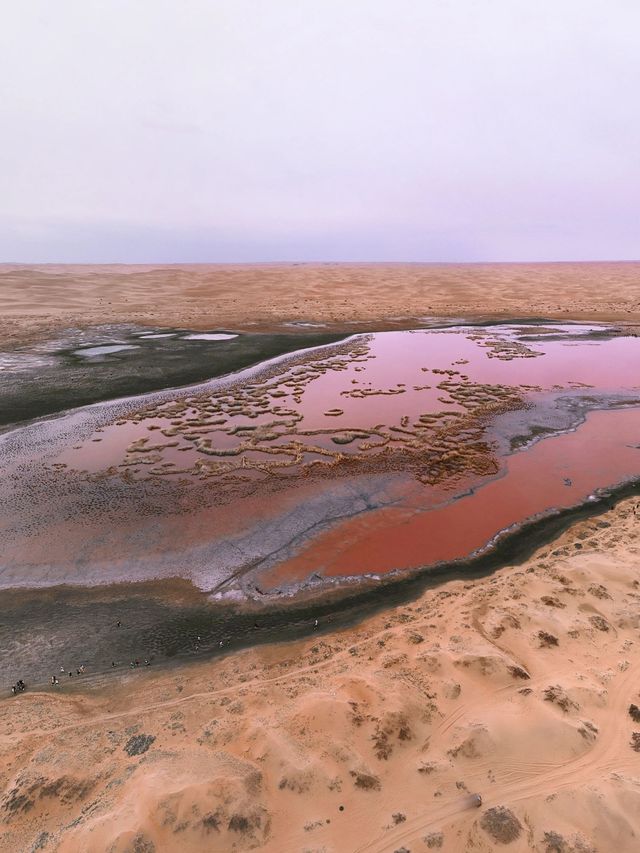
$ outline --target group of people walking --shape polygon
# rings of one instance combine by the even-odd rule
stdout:
[[[26,688],[24,681],[20,679],[12,686],[11,691],[13,695],[17,695],[19,692],[23,692]],[[74,670],[67,671],[65,667],[61,667],[60,672],[61,676],[67,674],[69,678],[74,676]],[[139,659],[133,659],[129,665],[132,670],[138,667],[142,664]],[[52,687],[60,684],[59,678],[55,675],[51,675],[50,683]],[[85,666],[81,665],[75,669],[75,675],[80,677],[85,671]],[[200,648],[201,637],[197,636],[194,645],[195,652]],[[314,630],[319,627],[318,619],[314,619]],[[150,666],[150,660],[145,658],[144,661],[144,666]],[[119,664],[115,661],[111,661],[111,667],[116,668]],[[116,623],[116,627],[121,628],[122,624],[119,619]],[[219,646],[223,647],[223,641],[219,640]],[[253,628],[259,628],[258,623],[256,622]]]
[[[79,676],[83,674],[85,670],[85,665],[81,665],[76,668],[75,675]],[[50,683],[53,686],[59,685],[59,680],[57,676],[53,675],[52,674]],[[61,667],[59,672],[63,675],[67,673],[66,667]],[[74,673],[73,670],[68,670],[68,677],[73,677]]]

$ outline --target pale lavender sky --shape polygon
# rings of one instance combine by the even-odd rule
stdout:
[[[144,262],[320,260],[474,261],[479,260],[639,259],[640,253],[640,0],[246,0],[24,0],[3,5],[0,33],[0,262]]]

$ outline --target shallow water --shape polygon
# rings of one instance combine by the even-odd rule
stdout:
[[[382,574],[399,569],[408,569],[467,557],[491,543],[498,532],[510,529],[526,520],[554,510],[574,506],[588,499],[598,490],[640,477],[640,409],[589,412],[585,422],[574,431],[547,438],[526,451],[506,458],[502,475],[453,501],[446,501],[434,506],[433,494],[407,488],[407,506],[379,510],[366,519],[352,519],[318,538],[300,554],[261,576],[261,589],[302,581],[314,571],[328,577]]]
[[[175,337],[176,333],[174,332],[170,332],[166,333],[141,334],[137,337],[144,340],[159,339],[170,338]]]
[[[113,344],[111,345],[102,345],[91,347],[87,347],[75,350],[73,354],[83,357],[93,357],[112,354],[119,352],[136,349],[137,345],[121,344]]]
[[[632,395],[638,392],[640,347],[634,337],[620,337],[594,341],[588,337],[590,328],[559,327],[543,330],[523,328],[529,340],[524,344],[517,326],[497,329],[462,329],[446,331],[391,332],[366,336],[350,354],[309,362],[265,381],[219,395],[205,394],[156,407],[121,420],[59,458],[58,462],[89,473],[115,467],[136,477],[212,474],[214,460],[218,477],[264,464],[269,476],[296,473],[301,469],[299,448],[317,465],[334,465],[339,457],[378,456],[382,465],[385,453],[394,450],[430,451],[429,434],[445,428],[456,437],[471,416],[495,415],[499,410],[523,408],[544,395],[591,390],[599,395]],[[284,446],[290,462],[277,453]]]
[[[183,340],[214,341],[219,341],[230,340],[239,336],[237,334],[221,333],[194,333],[182,337]]]
[[[25,446],[5,491],[4,550],[0,571],[2,585],[93,583],[174,575],[191,578],[204,590],[227,591],[251,581],[263,590],[301,582],[313,573],[331,577],[387,573],[465,556],[488,545],[499,532],[536,515],[587,500],[594,491],[640,475],[640,408],[640,343],[637,338],[610,334],[598,326],[510,326],[367,334],[287,362],[260,366],[238,378],[112,405],[103,406],[98,417],[87,410],[45,425],[48,437],[37,453]]]

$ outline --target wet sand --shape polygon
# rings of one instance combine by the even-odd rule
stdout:
[[[273,331],[290,322],[312,330],[322,324],[349,331],[372,329],[414,328],[421,317],[430,324],[436,318],[512,318],[541,317],[638,323],[640,319],[640,263],[486,264],[339,264],[131,266],[22,266],[0,265],[0,333],[8,346],[54,335],[66,327],[121,323],[192,328],[220,328]]]
[[[246,650],[217,660],[157,672],[153,666],[108,679],[87,675],[47,690],[0,701],[1,848],[11,850],[85,851],[89,853],[174,850],[363,851],[545,851],[636,851],[639,834],[640,662],[638,642],[640,589],[638,500],[633,498],[597,518],[582,520],[519,566],[506,565],[489,579],[450,581],[349,628],[325,633],[323,621],[307,640]],[[472,805],[475,792],[482,795],[482,808]]]

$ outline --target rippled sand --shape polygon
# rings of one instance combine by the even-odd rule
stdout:
[[[324,323],[339,327],[412,328],[416,318],[439,316],[456,317],[543,317],[635,322],[640,318],[640,263],[471,264],[338,264],[134,266],[22,266],[0,265],[0,331],[5,341],[24,341],[66,326],[123,322],[205,329],[212,328],[271,329],[291,322],[315,328]]]

